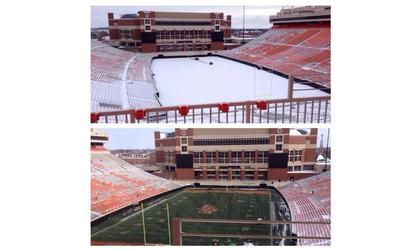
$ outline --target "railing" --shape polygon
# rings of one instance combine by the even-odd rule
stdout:
[[[287,99],[282,99],[255,101],[246,101],[238,102],[175,106],[164,107],[143,109],[137,109],[92,113],[91,118],[91,123],[329,123],[331,120],[330,110],[331,102],[329,95],[324,97],[311,97]]]
[[[330,227],[330,221],[277,221],[259,220],[261,221],[253,220],[241,220],[221,219],[177,218],[172,218],[172,245],[183,245],[183,237],[230,238],[260,239],[270,240],[270,241],[286,239],[294,239],[299,241],[304,240],[309,240],[321,242],[326,241],[331,241],[329,230],[324,230]],[[202,223],[223,224],[240,225],[246,225],[249,227],[253,225],[266,225],[270,226],[277,225],[306,225],[316,230],[311,231],[312,235],[273,235],[243,233],[243,232],[220,233],[206,232],[186,232],[183,228],[183,222]]]
[[[281,99],[250,101],[232,102],[192,105],[173,106],[153,108],[123,110],[91,113],[91,122],[94,123],[330,123],[331,119],[330,110],[331,103],[330,96],[314,97],[307,97],[293,98],[293,88],[294,82],[294,75],[289,75],[288,80],[287,98]]]

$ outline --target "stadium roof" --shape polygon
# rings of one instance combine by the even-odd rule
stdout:
[[[122,18],[137,18],[138,16],[138,14],[137,14],[133,13],[135,14],[125,14],[120,17]]]
[[[307,135],[309,133],[306,130],[302,129],[290,129],[290,135],[297,136],[303,135]]]

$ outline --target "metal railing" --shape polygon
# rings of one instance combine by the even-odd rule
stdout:
[[[329,95],[325,97],[311,97],[288,99],[280,99],[256,101],[248,101],[224,103],[218,103],[194,105],[173,106],[143,109],[135,109],[115,111],[101,112],[91,114],[91,122],[96,123],[329,123],[331,120],[330,110],[331,102]]]
[[[321,241],[331,240],[329,230],[324,230],[330,227],[330,221],[270,221],[242,220],[220,219],[179,218],[174,218],[172,221],[172,245],[183,245],[183,237],[195,237],[228,238],[266,239],[272,242],[273,240],[294,239],[299,241],[304,240]],[[228,224],[239,225],[243,224],[248,226],[253,225],[305,225],[313,227],[311,229],[320,228],[313,232],[313,235],[274,235],[254,234],[238,232],[226,233],[198,232],[185,232],[183,229],[183,222],[204,223]]]
[[[330,111],[331,101],[330,96],[310,97],[293,98],[293,92],[294,76],[289,75],[288,81],[287,98],[283,99],[232,102],[191,105],[172,106],[142,109],[134,109],[91,113],[91,122],[94,123],[330,123],[331,119]]]

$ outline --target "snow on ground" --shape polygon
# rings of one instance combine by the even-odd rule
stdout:
[[[199,57],[198,62],[194,57],[186,58],[174,58],[156,59],[152,61],[152,69],[157,87],[160,93],[160,100],[163,106],[169,106],[185,104],[189,105],[210,103],[243,101],[265,99],[282,99],[287,98],[287,92],[288,80],[282,77],[247,65],[223,58],[210,56],[211,57]],[[294,86],[294,97],[328,96],[329,94],[309,86],[295,83]]]

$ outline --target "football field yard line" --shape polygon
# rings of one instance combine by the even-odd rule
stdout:
[[[224,187],[219,190],[204,190],[204,192],[197,192],[186,189],[177,193],[162,196],[158,201],[154,200],[147,202],[141,202],[141,205],[150,204],[147,208],[136,211],[126,217],[119,218],[117,217],[114,223],[91,235],[92,240],[96,237],[103,239],[109,238],[113,241],[119,239],[126,239],[129,241],[137,242],[144,241],[144,243],[155,242],[158,244],[167,243],[169,238],[169,246],[171,243],[172,234],[171,236],[170,220],[167,218],[168,225],[157,226],[157,221],[169,216],[169,203],[171,204],[170,213],[177,218],[181,218],[182,222],[190,222],[189,228],[187,232],[191,230],[190,234],[200,234],[200,232],[215,233],[220,233],[225,231],[229,236],[233,233],[252,231],[256,235],[264,234],[268,237],[263,245],[273,245],[273,236],[277,236],[277,233],[273,232],[273,225],[257,226],[248,224],[271,224],[276,221],[277,217],[275,210],[276,205],[271,201],[272,197],[272,192],[262,193],[232,192],[231,188]],[[234,219],[213,219],[191,218],[191,213],[199,215],[197,211],[200,206],[204,206],[207,204],[213,204],[219,207],[219,211],[221,218],[236,218]],[[143,223],[141,216],[138,221],[136,216],[143,212],[153,208],[157,208],[149,213]],[[129,232],[129,236],[118,236],[119,231]],[[226,227],[219,224],[226,222],[233,225]],[[226,210],[225,203],[233,206],[230,210]],[[143,224],[143,237],[141,237],[142,226],[137,223],[139,222]],[[209,232],[203,226],[208,227],[212,227]],[[249,216],[253,217],[248,219],[240,219]],[[290,224],[291,222],[277,223],[280,224]],[[144,234],[147,232],[147,240]],[[140,238],[136,237],[139,232]],[[190,218],[183,218],[185,215]],[[206,225],[201,223],[210,223]]]
[[[130,218],[142,212],[141,210],[140,210],[122,219],[118,222],[95,233],[91,235],[91,238],[117,225],[126,221]],[[171,200],[177,196],[183,193],[184,192],[179,192],[181,193],[176,194],[173,196],[167,199],[164,199],[150,206],[143,210],[146,211],[149,209],[166,201],[170,201]]]

